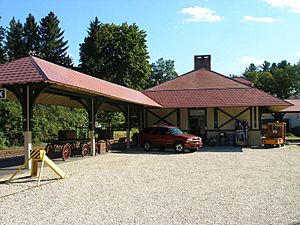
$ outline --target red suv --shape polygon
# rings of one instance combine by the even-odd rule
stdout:
[[[187,149],[191,152],[195,152],[196,151],[203,146],[201,137],[189,134],[184,134],[179,128],[172,126],[152,126],[144,129],[140,132],[139,136],[139,140],[140,144],[144,149],[146,151],[151,151],[152,147],[156,147],[163,151],[166,148],[174,148],[176,152],[180,153]]]

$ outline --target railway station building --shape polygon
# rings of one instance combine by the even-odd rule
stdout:
[[[211,69],[211,55],[196,55],[194,58],[194,70],[180,76],[175,79],[166,82],[146,90],[143,93],[161,105],[163,108],[149,108],[145,109],[145,126],[164,124],[178,126],[183,130],[202,137],[206,143],[213,142],[224,145],[233,145],[236,132],[243,124],[247,130],[246,145],[261,145],[261,131],[262,129],[261,116],[263,112],[277,112],[291,106],[292,104],[254,87],[252,83],[242,78],[236,79],[228,77],[216,72]]]

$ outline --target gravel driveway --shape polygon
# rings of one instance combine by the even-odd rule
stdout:
[[[36,179],[17,179],[10,185],[0,184],[0,224],[114,224],[251,224],[300,224],[300,146],[287,146],[279,149],[237,149],[205,148],[197,153],[176,154],[172,151],[146,153],[142,151],[129,151],[122,153],[112,153],[95,157],[88,157],[81,160],[74,160],[70,162],[60,163],[60,167],[70,176],[61,181],[46,167],[41,187],[36,187]]]

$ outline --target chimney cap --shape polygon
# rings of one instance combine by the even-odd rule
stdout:
[[[194,55],[194,58],[211,58],[211,55],[209,54],[205,54],[207,55]]]

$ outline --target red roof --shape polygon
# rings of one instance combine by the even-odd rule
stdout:
[[[242,83],[249,86],[254,86],[254,83],[250,81],[243,77],[235,77],[237,78],[233,78],[233,79]]]
[[[144,93],[166,108],[185,108],[208,107],[223,107],[246,106],[289,106],[290,104],[263,91],[246,85],[233,79],[203,68],[199,70],[193,71],[170,81],[163,83],[162,84],[146,90]]]
[[[193,71],[186,74],[182,75],[175,79],[166,82],[159,85],[146,90],[146,92],[151,91],[160,91],[173,90],[196,89],[219,88],[246,88],[244,84],[237,82],[232,79],[216,73],[212,71],[202,68],[203,69]]]
[[[138,91],[115,84],[75,71],[35,57],[29,56],[4,64],[0,65],[0,85],[22,84],[24,83],[43,82],[54,83],[54,84],[83,91],[95,96],[99,95],[109,97],[113,99],[149,106],[160,107],[160,105],[142,93]]]
[[[280,112],[289,113],[287,112],[294,113],[300,113],[300,99],[295,99],[291,100],[285,100],[288,102],[294,105],[287,108],[280,111]]]

